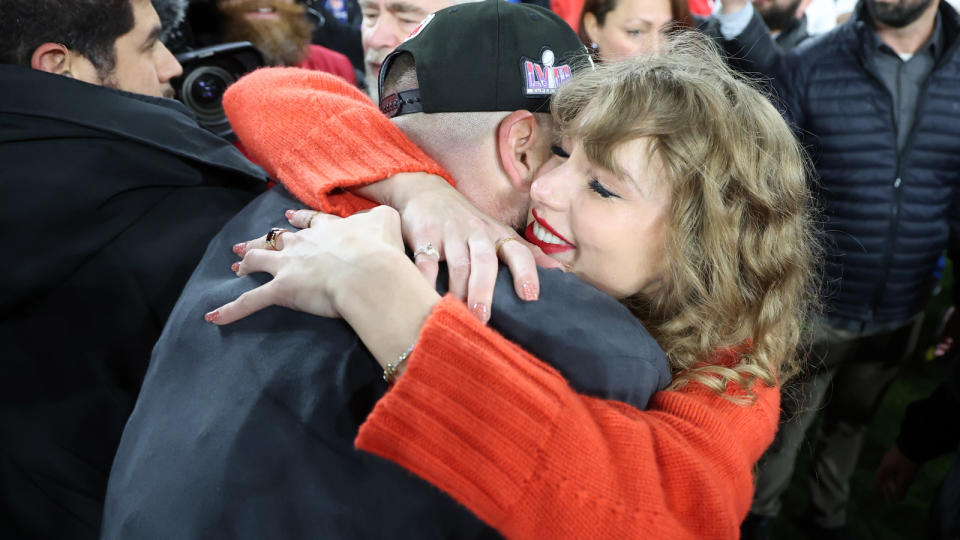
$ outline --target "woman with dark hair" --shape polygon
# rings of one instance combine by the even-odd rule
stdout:
[[[694,27],[694,22],[686,0],[585,0],[579,19],[578,33],[583,43],[601,59],[625,58],[659,51],[664,45],[667,33],[673,29]]]

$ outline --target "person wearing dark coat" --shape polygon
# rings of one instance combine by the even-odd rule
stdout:
[[[826,249],[823,274],[825,315],[815,329],[811,352],[814,367],[806,377],[785,388],[780,430],[768,453],[760,460],[756,495],[743,537],[769,537],[770,524],[780,509],[780,496],[790,481],[797,452],[817,412],[823,411],[808,483],[811,504],[802,524],[814,535],[827,537],[844,535],[850,478],[857,462],[863,435],[888,387],[917,344],[923,309],[935,284],[934,271],[944,249],[955,255],[960,243],[960,18],[948,3],[937,0],[901,0],[891,3],[863,0],[849,21],[784,53],[774,46],[756,47],[753,70],[770,76],[779,101],[810,155],[817,174],[815,188],[822,210]],[[770,33],[756,17],[736,39],[749,46]],[[955,289],[954,304],[960,297],[960,289]]]
[[[930,511],[926,537],[937,540],[950,540],[960,537],[960,355],[953,353],[950,359],[950,371],[945,381],[928,396],[908,405],[900,425],[900,431],[893,447],[889,449],[877,469],[875,476],[875,486],[888,502],[898,502],[903,498],[923,464],[942,455],[953,453],[955,458],[942,483]],[[946,317],[952,318],[953,312]]]
[[[16,256],[3,266],[0,301],[0,536],[7,538],[97,538],[109,471],[126,420],[133,408],[154,344],[183,287],[210,239],[222,225],[265,188],[266,174],[243,157],[231,144],[198,126],[189,111],[176,101],[106,88],[20,66],[0,64],[0,226],[9,233]]]

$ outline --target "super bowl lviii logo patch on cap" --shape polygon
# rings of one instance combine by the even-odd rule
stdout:
[[[524,92],[526,96],[535,96],[550,95],[556,92],[558,88],[572,77],[572,70],[568,64],[555,66],[556,59],[553,51],[547,47],[543,47],[540,52],[539,62],[526,57],[521,57],[521,69],[524,80]]]
[[[562,19],[548,9],[529,4],[506,2],[502,0],[485,0],[477,2],[459,3],[438,11],[423,21],[406,40],[384,59],[378,83],[381,96],[381,110],[391,116],[419,113],[506,111],[526,110],[536,112],[548,112],[550,97],[578,71],[589,68],[589,56],[575,31]],[[384,86],[398,64],[409,70],[410,62],[396,63],[395,59],[405,57],[411,61],[416,74],[416,88]]]

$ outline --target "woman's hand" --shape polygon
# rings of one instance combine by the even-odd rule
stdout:
[[[536,300],[539,295],[539,281],[536,267],[561,268],[560,264],[529,243],[508,227],[480,211],[442,178],[422,173],[401,173],[381,182],[364,187],[357,193],[392,206],[400,212],[403,236],[407,244],[416,253],[415,263],[428,282],[435,285],[439,260],[446,260],[449,274],[449,292],[466,303],[484,323],[488,319],[498,268],[498,258],[511,270],[516,294],[524,300]]]
[[[206,319],[219,325],[229,324],[273,304],[325,317],[340,317],[344,306],[344,299],[355,297],[354,292],[372,283],[389,281],[391,273],[410,263],[403,250],[398,212],[388,207],[381,207],[346,218],[306,211],[299,212],[304,225],[308,219],[310,227],[304,230],[273,235],[273,245],[268,246],[266,236],[234,247],[234,251],[243,255],[243,259],[231,268],[240,276],[256,272],[267,272],[274,276],[273,280],[240,296],[235,300],[207,314]],[[287,212],[288,218],[296,217],[297,212]]]

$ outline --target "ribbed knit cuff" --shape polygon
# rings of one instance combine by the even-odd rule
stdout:
[[[369,98],[338,77],[324,73],[292,68],[265,68],[248,74],[230,87],[224,97],[223,103],[232,127],[255,161],[281,182],[302,202],[313,208],[341,215],[347,215],[374,206],[370,201],[341,190],[373,183],[401,172],[424,172],[441,176],[453,183],[449,175],[413,143],[376,108]]]
[[[395,462],[457,497],[482,519],[493,526],[523,494],[528,480],[538,470],[542,448],[553,432],[555,420],[563,408],[562,397],[566,383],[559,374],[478,322],[458,300],[448,296],[439,302],[426,322],[405,373],[379,403],[359,431],[355,446]]]
[[[443,177],[452,183],[449,174],[428,156],[377,110],[366,107],[353,107],[325,120],[323,124],[311,130],[303,140],[277,157],[277,177],[298,199],[323,212],[347,215],[374,205],[352,194],[341,193],[341,190],[364,186],[403,172],[423,172]]]

